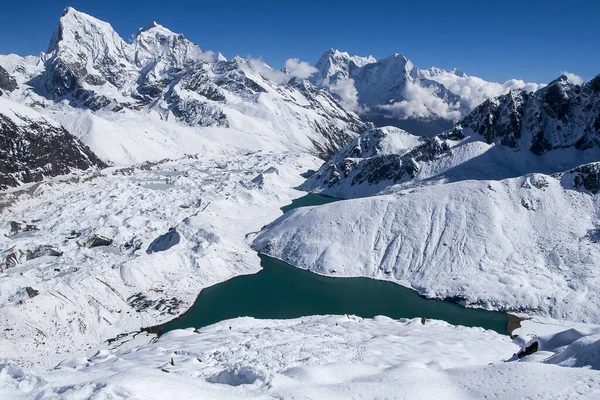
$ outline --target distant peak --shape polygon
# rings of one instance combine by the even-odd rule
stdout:
[[[161,26],[155,21],[153,21],[153,22],[142,28],[139,29],[142,31],[144,31],[149,30],[156,27]]]
[[[70,13],[80,13],[77,10],[70,6],[69,6],[64,9],[62,14],[61,17],[64,16],[65,16]]]
[[[155,21],[144,27],[139,28],[136,37],[146,32],[150,32],[152,34],[159,33],[165,36],[177,36],[183,38],[185,37],[180,34],[175,33],[169,29],[161,25]]]

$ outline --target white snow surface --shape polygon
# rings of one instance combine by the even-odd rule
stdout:
[[[10,120],[18,126],[28,125],[30,121],[35,122],[41,122],[53,126],[58,127],[61,125],[37,112],[31,108],[18,103],[3,96],[0,99],[0,114],[1,114],[11,119]]]
[[[201,289],[241,274],[256,273],[259,269],[259,257],[250,247],[249,233],[255,232],[281,214],[279,208],[302,194],[290,188],[301,182],[300,173],[319,165],[314,157],[292,153],[277,153],[237,151],[233,147],[227,155],[193,156],[134,167],[104,169],[99,172],[55,178],[28,188],[2,193],[0,213],[3,233],[9,233],[8,220],[35,224],[39,230],[20,233],[10,238],[0,234],[0,260],[5,261],[10,253],[15,253],[19,261],[17,265],[0,273],[0,355],[26,361],[52,362],[65,353],[88,349],[120,334],[164,322],[184,312],[191,304]],[[147,254],[150,243],[172,228],[180,235],[179,243],[164,251]],[[48,256],[27,260],[26,252],[44,244],[64,253],[59,257]],[[154,302],[154,306],[141,312],[129,304],[128,297],[141,292]],[[113,245],[88,249],[84,244],[94,234],[113,239]],[[28,286],[40,293],[30,299],[26,290]],[[167,303],[158,310],[153,307],[162,300]]]
[[[168,398],[189,399],[276,398],[297,399],[479,399],[485,397],[499,399],[530,398],[558,399],[575,398],[597,398],[600,393],[600,374],[597,369],[598,352],[584,354],[583,343],[597,346],[598,334],[570,330],[538,338],[547,361],[531,356],[520,362],[512,355],[520,349],[507,337],[484,329],[453,326],[441,321],[429,320],[423,325],[419,319],[395,320],[384,317],[365,319],[352,316],[316,316],[289,320],[257,320],[250,318],[233,319],[202,328],[171,331],[154,342],[129,349],[103,350],[85,356],[66,360],[49,370],[38,367],[24,368],[9,360],[0,365],[0,395],[13,399],[161,399]],[[564,349],[565,341],[580,336],[579,340]],[[579,359],[582,368],[564,367]]]
[[[597,267],[600,263],[600,253],[595,234],[600,223],[598,196],[577,190],[548,175],[532,174],[525,176],[497,181],[469,180],[446,184],[411,188],[389,195],[346,200],[317,207],[296,209],[269,225],[255,240],[254,248],[299,267],[332,276],[363,276],[395,281],[431,297],[457,297],[466,300],[467,304],[488,308],[519,311],[575,321],[600,322],[600,278]]]

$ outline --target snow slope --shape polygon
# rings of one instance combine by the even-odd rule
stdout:
[[[170,332],[155,342],[128,350],[104,350],[87,356],[63,361],[54,369],[24,368],[10,361],[0,365],[0,394],[14,399],[90,398],[105,399],[161,399],[176,396],[180,399],[286,398],[321,399],[385,398],[394,399],[477,399],[486,397],[500,399],[529,398],[559,399],[570,398],[594,399],[600,394],[600,375],[596,369],[597,352],[585,355],[583,342],[598,346],[598,333],[572,330],[539,338],[547,361],[529,356],[521,362],[511,356],[520,349],[506,337],[476,328],[455,327],[441,321],[429,320],[423,325],[419,319],[395,321],[385,317],[363,319],[352,316],[318,316],[282,321],[242,318],[226,321],[195,331],[191,329]],[[579,336],[578,340],[563,350],[563,346]]]
[[[2,193],[0,215],[4,223],[0,237],[0,311],[0,352],[2,356],[38,362],[51,362],[65,353],[94,348],[104,341],[126,332],[164,322],[184,312],[192,303],[201,289],[241,274],[254,273],[259,270],[259,258],[249,245],[248,233],[259,231],[261,227],[281,214],[279,208],[301,194],[290,187],[301,182],[300,173],[319,164],[314,157],[290,153],[251,152],[232,148],[228,155],[194,156],[123,168],[113,168],[56,179],[36,186],[31,189]],[[12,226],[8,221],[15,221],[18,226],[35,225],[36,229],[11,234]],[[135,301],[135,295],[141,292],[153,305],[138,312],[144,301]],[[91,247],[98,235],[113,241],[109,246]]]
[[[575,321],[600,322],[599,276],[596,268],[600,261],[600,250],[597,243],[599,199],[579,184],[580,191],[574,186],[575,178],[572,174],[556,178],[539,173],[526,176],[498,181],[482,180],[467,180],[454,183],[413,188],[390,195],[348,200],[311,208],[298,209],[285,215],[267,227],[254,242],[254,248],[299,267],[332,276],[362,276],[391,280],[416,289],[425,296],[462,299],[469,305],[505,310],[513,310]]]

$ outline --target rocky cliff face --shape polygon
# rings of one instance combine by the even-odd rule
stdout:
[[[0,190],[23,183],[36,182],[46,177],[66,174],[74,170],[85,170],[89,168],[102,168],[106,166],[90,149],[70,134],[60,125],[45,118],[27,107],[18,104],[0,97]]]
[[[11,92],[17,88],[18,86],[16,81],[14,77],[12,77],[1,65],[0,68],[0,90]]]
[[[582,150],[600,146],[600,75],[582,86],[569,83],[567,76],[561,76],[547,86],[534,93],[528,93],[521,91],[512,91],[506,95],[486,101],[460,122],[459,130],[470,129],[482,136],[487,143],[496,143],[510,148],[528,150],[537,155],[541,155],[557,149],[572,147]]]

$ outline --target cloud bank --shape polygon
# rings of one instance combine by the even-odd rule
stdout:
[[[584,83],[584,82],[583,78],[573,73],[571,73],[567,71],[562,71],[561,74],[566,76],[567,77],[569,82],[574,84],[576,85],[580,85]]]
[[[291,58],[285,61],[285,69],[288,75],[301,79],[306,79],[318,71],[315,67],[311,65],[304,61],[301,61],[297,58]]]
[[[405,119],[410,118],[423,118],[438,117],[451,120],[457,120],[461,118],[477,106],[487,100],[507,93],[511,90],[519,89],[531,92],[543,88],[544,84],[529,83],[516,79],[512,79],[503,83],[489,82],[477,77],[456,74],[448,71],[432,70],[422,71],[425,79],[435,81],[441,84],[454,94],[460,96],[460,101],[453,103],[448,103],[437,96],[433,87],[424,87],[417,81],[408,81],[403,93],[404,100],[389,105],[385,105],[380,108],[391,113],[393,117]]]

